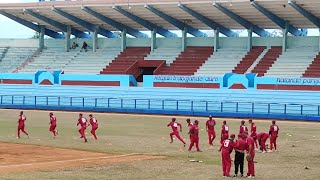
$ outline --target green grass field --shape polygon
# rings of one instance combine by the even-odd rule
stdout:
[[[222,179],[221,158],[217,148],[220,137],[216,138],[213,150],[209,147],[205,130],[200,131],[200,146],[202,153],[194,152],[190,153],[177,141],[170,145],[169,135],[171,129],[165,126],[170,121],[170,117],[160,116],[129,115],[123,114],[94,114],[99,121],[98,141],[95,141],[87,129],[88,143],[83,143],[78,134],[76,124],[78,113],[66,112],[55,112],[58,122],[59,137],[52,139],[52,135],[48,130],[48,112],[42,111],[24,111],[27,117],[26,130],[30,133],[30,138],[16,139],[16,123],[19,110],[0,110],[0,142],[30,144],[75,149],[87,151],[101,152],[119,154],[138,153],[152,155],[161,155],[166,157],[161,159],[127,162],[97,166],[84,165],[78,168],[70,168],[61,170],[45,171],[38,171],[19,173],[0,174],[0,179],[64,179],[68,180],[91,179],[126,179],[130,180],[161,179],[182,179],[196,179],[200,180],[211,179]],[[277,121],[281,131],[278,140],[278,152],[262,154],[256,153],[256,179],[279,179],[283,180],[300,179],[320,179],[320,123],[308,122],[299,122]],[[232,132],[237,134],[240,123],[240,119],[226,119]],[[271,120],[255,120],[258,127],[258,132],[267,131]],[[177,117],[178,122],[183,124],[182,138],[188,138],[185,117]],[[200,129],[205,129],[206,118],[200,118]],[[216,117],[217,125],[216,129],[219,133],[222,119]],[[188,161],[194,159],[205,161],[202,163],[193,163]],[[245,162],[245,173],[248,167]],[[306,165],[310,169],[303,169]],[[232,166],[231,176],[234,170]],[[194,158],[189,158],[189,154]]]

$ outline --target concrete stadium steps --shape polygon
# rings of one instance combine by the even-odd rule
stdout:
[[[181,51],[180,49],[176,48],[157,48],[146,57],[145,56],[144,60],[165,60],[167,65],[169,65],[180,55]]]
[[[247,71],[256,60],[261,54],[265,49],[267,47],[263,47],[259,46],[261,47],[253,47],[237,65],[232,71],[234,73],[241,74],[245,74]]]
[[[100,74],[126,74],[126,70],[135,62],[139,60],[144,60],[145,57],[149,54],[151,49],[148,47],[129,47],[126,49],[109,64],[109,66],[106,66],[101,72],[100,70]]]
[[[187,47],[170,65],[170,66],[163,67],[161,70],[159,70],[158,74],[165,75],[194,75],[194,74],[197,70],[210,56],[213,52],[213,48],[211,47]]]
[[[259,75],[257,76],[264,76],[264,75],[274,63],[277,59],[282,53],[282,47],[280,47],[274,46],[273,48],[272,46],[260,61],[254,68],[251,72],[251,73],[255,73]]]
[[[0,47],[0,63],[5,56],[8,51],[9,47]]]
[[[43,50],[38,56],[33,59],[35,60],[31,62],[24,68],[18,72],[25,73],[33,73],[39,70],[46,70],[50,71],[57,70],[61,70],[68,74],[99,74],[100,70],[107,64],[111,62],[114,58],[116,56],[120,53],[120,49],[99,49],[95,52],[90,51],[86,52],[81,52],[78,50],[70,50],[70,52],[64,52],[63,49],[57,48],[51,48]]]
[[[0,63],[0,73],[10,73],[14,70],[24,62],[38,50],[35,48],[21,48],[11,47],[7,49],[7,51],[2,59]]]
[[[317,55],[312,62],[313,63],[310,63],[308,68],[305,71],[302,76],[304,77],[315,78],[319,78],[320,76],[320,53],[317,54]]]
[[[317,51],[316,48],[308,47],[299,47],[301,48],[288,49],[280,55],[276,62],[273,65],[267,72],[264,76],[273,77],[301,77],[302,75],[308,67],[312,62],[318,53],[318,49]]]
[[[239,107],[238,112],[244,112],[251,113],[252,103],[255,103],[255,113],[268,113],[269,107],[271,113],[284,113],[284,105],[272,104],[268,107],[268,103],[293,104],[286,106],[286,113],[300,113],[302,107],[297,104],[304,104],[304,114],[318,112],[318,105],[312,106],[320,101],[320,92],[268,90],[266,91],[260,90],[252,90],[248,91],[227,89],[203,89],[181,88],[161,88],[121,87],[96,87],[90,86],[86,87],[70,86],[55,86],[11,85],[0,85],[1,90],[0,94],[8,95],[2,97],[3,104],[12,104],[12,99],[10,95],[14,95],[13,100],[15,104],[24,102],[30,104],[34,104],[35,100],[34,96],[37,96],[37,105],[58,105],[58,96],[60,96],[60,106],[77,106],[82,107],[83,103],[82,97],[84,97],[84,103],[88,106],[96,107],[123,108],[134,108],[157,109],[161,110],[164,104],[165,110],[176,110],[177,103],[176,100],[179,100],[179,110],[190,110],[192,105],[193,111],[221,111],[220,102],[224,102],[223,107],[223,112],[234,112],[237,106]],[[121,98],[126,99],[121,102]],[[208,109],[205,108],[208,104]],[[44,97],[44,95],[50,97]]]
[[[214,52],[206,62],[199,68],[195,74],[195,75],[202,76],[222,76],[226,73],[231,72],[234,68],[247,53],[248,52],[244,49],[226,48],[228,49],[219,49],[218,52]]]

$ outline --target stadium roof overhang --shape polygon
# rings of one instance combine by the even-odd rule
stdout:
[[[6,4],[0,3],[0,10],[30,22],[36,23],[56,32],[61,32],[62,27],[54,25],[45,20],[40,20],[25,11],[30,10],[61,24],[71,26],[73,29],[84,32],[88,32],[88,27],[71,20],[54,11],[53,7],[58,9],[102,29],[113,31],[119,31],[122,27],[131,28],[133,32],[142,37],[147,37],[143,34],[141,34],[136,30],[151,30],[146,26],[128,17],[113,8],[118,7],[147,21],[158,27],[169,30],[178,30],[182,28],[151,11],[145,5],[146,1],[149,5],[183,24],[196,29],[205,30],[211,30],[210,23],[204,23],[205,19],[200,19],[190,13],[179,7],[179,3],[200,14],[215,23],[227,29],[246,29],[237,20],[230,17],[217,8],[213,6],[215,2],[236,14],[251,23],[263,29],[281,29],[278,23],[271,18],[269,18],[258,9],[253,6],[250,0],[183,0],[179,1],[173,0],[94,0],[90,1],[58,1],[31,3],[15,3]],[[289,23],[294,27],[299,28],[317,28],[317,26],[301,13],[288,3],[288,0],[254,0],[261,6],[273,14]],[[294,2],[316,17],[320,17],[320,0],[296,0]],[[106,17],[109,23],[98,17],[93,15],[84,10],[84,7],[88,7],[89,9]]]

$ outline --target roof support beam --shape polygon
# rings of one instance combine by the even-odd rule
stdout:
[[[143,26],[151,31],[153,31],[155,28],[157,33],[167,38],[173,37],[177,37],[177,35],[176,34],[171,32],[168,30],[157,25],[153,23],[143,19],[131,13],[124,10],[120,7],[116,6],[113,6],[112,8],[120,13],[125,16],[134,21]]]
[[[314,24],[319,28],[320,28],[320,18],[319,18],[303,8],[303,7],[297,4],[291,0],[288,0],[288,3],[301,14],[305,17],[311,22]]]
[[[191,26],[186,24],[186,23],[181,22],[181,21],[170,16],[149,5],[147,4],[146,3],[144,7],[153,13],[157,15],[170,23],[175,26],[179,28],[180,30],[184,30],[186,28],[188,33],[191,34],[196,37],[207,37],[207,34],[202,32],[199,30]]]
[[[241,25],[247,29],[253,28],[253,32],[262,37],[270,37],[271,35],[272,34],[262,28],[258,26],[253,24],[247,20],[238,15],[226,8],[217,3],[214,3],[213,6],[214,6],[219,10],[234,20]]]
[[[41,27],[38,25],[31,22],[25,20],[16,16],[10,14],[4,11],[0,10],[0,14],[1,14],[21,24],[39,33],[41,32]],[[64,35],[59,33],[46,28],[44,30],[45,35],[50,36],[50,37],[59,39],[64,38]]]
[[[66,18],[76,23],[92,32],[95,32],[93,31],[98,30],[98,33],[106,37],[111,38],[118,38],[119,36],[117,34],[113,33],[112,32],[108,30],[97,26],[91,23],[81,19],[77,17],[63,11],[54,7],[52,7],[52,10],[57,13]]]
[[[91,15],[112,26],[117,29],[121,31],[123,31],[125,28],[127,31],[127,33],[137,38],[148,38],[148,35],[145,34],[139,31],[121,23],[105,16],[87,7],[82,6],[81,9]]]
[[[178,6],[178,7],[191,15],[203,23],[215,30],[218,28],[219,28],[220,33],[221,33],[227,36],[228,37],[239,37],[239,34],[231,30],[216,22],[191,9],[188,7],[179,3]]]
[[[27,13],[32,16],[53,26],[64,32],[67,32],[68,28],[67,29],[67,25],[65,25],[59,22],[44,16],[34,12],[28,9],[24,9],[24,12]],[[82,38],[88,38],[91,36],[88,34],[73,28],[71,28],[71,34],[72,34],[77,37]]]
[[[271,12],[262,6],[257,3],[258,2],[252,1],[251,4],[253,6],[259,11],[275,23],[283,29],[287,28],[286,27],[286,21],[275,14]],[[299,29],[290,24],[288,24],[288,30],[292,35],[297,36],[306,36],[307,34],[307,30],[305,29],[304,31],[304,29],[300,31]]]

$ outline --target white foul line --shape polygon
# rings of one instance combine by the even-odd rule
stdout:
[[[4,165],[0,166],[0,168],[11,167],[29,166],[36,165],[44,164],[57,163],[63,163],[67,162],[84,161],[88,160],[103,159],[111,159],[115,158],[131,156],[136,155],[141,155],[136,153],[130,153],[132,154],[128,154],[113,156],[100,157],[86,158],[79,159],[63,160],[54,161],[44,162],[27,163],[23,164],[8,165]]]

